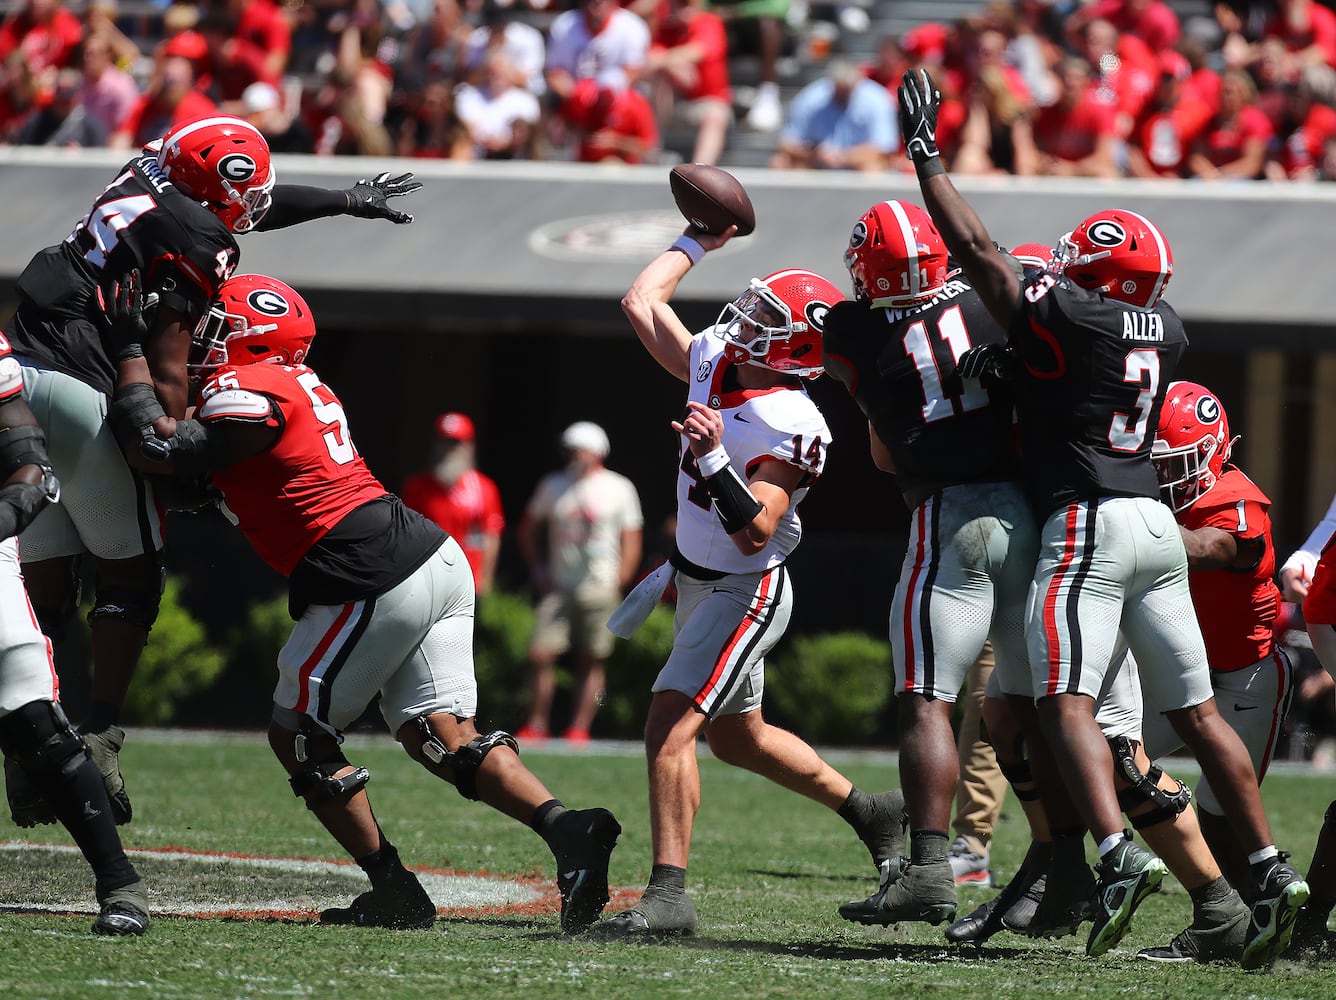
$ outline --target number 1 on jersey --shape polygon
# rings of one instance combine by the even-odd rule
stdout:
[[[943,378],[925,320],[911,324],[903,336],[905,351],[914,361],[920,376],[924,398],[922,413],[925,422],[931,422],[983,407],[989,404],[988,393],[980,386],[969,386],[957,396],[948,397],[943,388]],[[972,347],[960,306],[956,306],[944,311],[937,319],[937,334],[950,350],[952,371],[962,354]]]

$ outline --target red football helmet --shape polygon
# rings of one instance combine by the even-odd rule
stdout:
[[[258,129],[241,118],[218,115],[178,125],[166,134],[157,153],[157,161],[173,184],[190,197],[204,203],[234,233],[249,232],[269,209],[276,176],[267,142]]]
[[[1189,508],[1214,486],[1230,456],[1236,438],[1231,438],[1226,414],[1217,397],[1201,385],[1184,381],[1169,383],[1152,448],[1152,458],[1165,502],[1176,512]]]
[[[1159,301],[1173,271],[1172,254],[1168,243],[1156,226],[1144,217],[1130,211],[1114,209],[1102,211],[1091,216],[1059,241],[1058,254],[1065,276],[1075,284],[1140,309],[1149,310]]]
[[[1028,278],[1032,272],[1060,269],[1056,258],[1057,254],[1053,248],[1040,243],[1023,243],[1011,249],[1010,254],[1020,262]]]
[[[297,292],[281,281],[264,275],[246,274],[235,276],[223,283],[209,310],[197,326],[192,337],[188,373],[192,379],[207,379],[217,368],[258,363],[301,364],[309,351],[316,329],[310,308]]]
[[[910,306],[931,298],[947,281],[948,251],[936,226],[925,209],[908,202],[892,200],[876,204],[855,224],[843,260],[852,277],[855,298],[874,306],[896,308]]]
[[[811,378],[823,373],[822,336],[826,312],[845,296],[830,282],[813,272],[802,269],[787,269],[760,279],[752,279],[747,290],[722,310],[717,321],[726,342],[725,355],[730,362],[768,368],[788,374]]]

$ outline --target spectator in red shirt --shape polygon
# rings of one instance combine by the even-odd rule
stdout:
[[[1010,173],[1020,175],[1038,174],[1040,158],[1034,143],[1031,125],[1034,109],[1027,87],[1019,72],[1004,60],[1007,38],[1000,30],[985,29],[978,33],[969,61],[973,70],[966,86],[967,117],[960,134],[957,150],[951,161],[953,174],[976,174]]]
[[[703,0],[666,0],[659,8],[654,22],[644,77],[650,84],[660,124],[667,125],[677,113],[698,129],[691,159],[695,162],[712,164],[717,162],[724,148],[728,127],[732,119],[732,97],[727,64],[728,49],[724,22],[718,15],[703,8]]]
[[[1108,20],[1120,33],[1135,35],[1153,52],[1161,52],[1172,49],[1178,44],[1182,31],[1178,14],[1162,0],[1096,0],[1078,8],[1067,18],[1069,31],[1079,31],[1088,22],[1095,19]]]
[[[1222,83],[1221,108],[1195,142],[1188,160],[1189,175],[1207,179],[1252,179],[1261,176],[1269,143],[1275,131],[1267,117],[1256,105],[1256,88],[1248,73],[1238,69],[1225,72]]]
[[[182,56],[171,56],[163,59],[146,91],[109,139],[108,145],[113,148],[124,149],[140,148],[148,142],[161,137],[175,125],[217,113],[218,109],[212,100],[196,89],[192,63]]]
[[[56,72],[72,64],[75,49],[83,36],[83,27],[78,17],[62,5],[61,0],[29,0],[0,24],[0,60],[15,52],[21,52],[39,82],[39,89],[48,90],[53,86]]]
[[[1118,139],[1115,107],[1094,83],[1089,64],[1077,57],[1069,57],[1062,62],[1059,73],[1059,97],[1056,103],[1039,111],[1033,128],[1035,143],[1041,155],[1041,173],[1058,176],[1083,176],[1113,178],[1118,176],[1115,154]]]
[[[1336,65],[1336,13],[1326,7],[1311,0],[1277,0],[1275,14],[1266,22],[1261,38],[1278,38],[1283,41],[1293,60],[1293,68],[1295,72],[1309,65]]]
[[[236,102],[251,83],[263,81],[278,86],[290,51],[290,37],[287,24],[280,11],[267,0],[230,0],[227,4],[209,11],[200,21],[198,29],[208,43],[208,63],[212,94],[218,102]]]
[[[412,476],[405,482],[402,497],[404,503],[436,523],[460,544],[472,568],[477,595],[485,595],[492,589],[505,521],[498,489],[494,481],[475,469],[475,431],[473,421],[464,413],[451,412],[440,415],[435,422],[436,439],[432,448],[429,469]]]
[[[1270,180],[1316,180],[1327,140],[1336,135],[1336,110],[1330,105],[1336,88],[1336,72],[1326,66],[1308,66],[1297,83],[1288,88],[1286,106],[1278,132],[1284,139],[1266,163],[1265,174]]]
[[[614,90],[600,87],[595,79],[583,79],[576,82],[572,93],[563,106],[563,118],[580,136],[576,159],[580,162],[618,161],[634,164],[642,163],[658,147],[659,137],[653,109],[646,98],[633,89]]]
[[[1082,53],[1099,78],[1100,86],[1111,93],[1117,111],[1116,122],[1119,137],[1127,138],[1152,96],[1159,73],[1156,57],[1143,41],[1132,35],[1122,34],[1107,20],[1097,19],[1086,23],[1082,36]]]
[[[1199,101],[1185,96],[1185,89],[1191,77],[1191,68],[1186,58],[1177,52],[1170,50],[1160,54],[1160,77],[1151,105],[1134,131],[1133,142],[1128,149],[1128,174],[1139,178],[1184,177],[1186,170],[1186,160],[1192,144],[1211,117],[1211,111]]]

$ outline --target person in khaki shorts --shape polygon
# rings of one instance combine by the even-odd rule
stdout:
[[[586,743],[593,718],[603,697],[605,673],[603,662],[612,650],[613,635],[604,627],[637,569],[641,556],[643,519],[637,490],[629,480],[603,465],[611,447],[603,428],[584,420],[567,427],[560,440],[568,465],[545,476],[539,483],[517,528],[517,539],[540,600],[530,650],[531,699],[527,721],[516,735],[523,740],[546,739],[555,687],[555,662],[566,651],[573,653],[578,679],[570,721],[563,735],[566,740]],[[546,530],[546,548],[539,546],[540,528]]]

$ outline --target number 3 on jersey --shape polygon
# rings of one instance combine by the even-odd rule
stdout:
[[[314,371],[308,370],[298,375],[297,380],[310,400],[315,417],[322,425],[332,427],[321,436],[332,459],[339,465],[347,464],[355,459],[356,453],[349,434],[344,410],[330,389],[324,385]]]
[[[948,396],[943,387],[943,367],[948,375],[952,374],[959,359],[972,346],[960,306],[942,312],[937,318],[935,332],[940,343],[934,343],[925,320],[909,325],[903,339],[905,353],[913,359],[920,377],[924,400],[922,414],[925,423],[943,419],[989,405],[989,398],[986,390],[976,384],[971,384],[957,395]],[[939,349],[942,355],[939,362]]]

